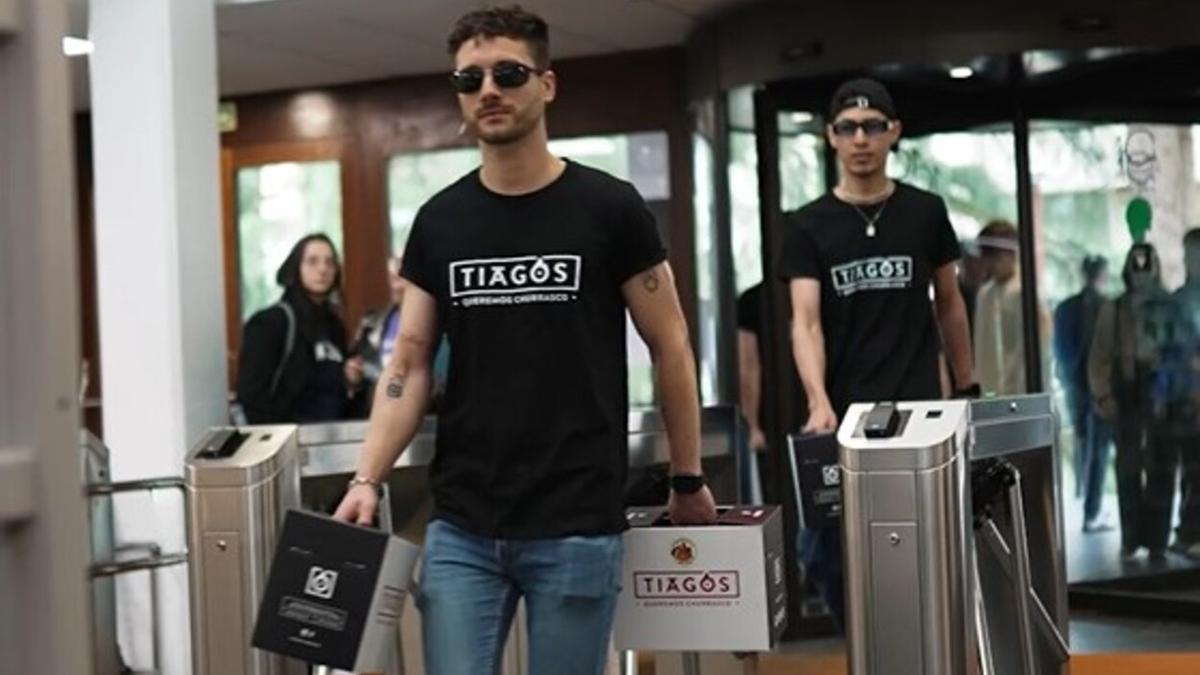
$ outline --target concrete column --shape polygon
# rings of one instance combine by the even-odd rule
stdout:
[[[112,451],[112,473],[115,481],[181,473],[184,454],[208,426],[224,422],[226,383],[218,147],[215,18],[214,3],[191,0],[91,0],[89,36],[96,48],[90,59],[95,170],[96,253],[105,441]],[[178,567],[159,572],[159,604],[152,613],[145,573],[122,578],[118,585],[120,641],[127,660],[136,669],[149,668],[151,656],[150,616],[157,616],[164,650],[157,657],[159,672],[169,674],[191,672],[186,570]],[[125,496],[116,501],[117,541],[160,541],[165,551],[180,550],[186,545],[181,498],[167,494]]]

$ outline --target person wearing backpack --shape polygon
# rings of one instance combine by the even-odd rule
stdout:
[[[347,350],[345,328],[339,313],[341,270],[336,250],[331,240],[324,234],[310,234],[298,241],[276,273],[276,281],[284,290],[278,302],[254,314],[244,325],[238,364],[237,396],[249,424],[304,423],[338,420],[347,417],[363,381],[361,358],[346,358]]]
[[[387,265],[387,278],[390,294],[390,304],[383,309],[367,312],[360,321],[350,352],[352,360],[357,359],[361,366],[363,381],[350,414],[353,419],[364,419],[368,417],[371,409],[374,388],[385,373],[397,341],[402,317],[404,296],[408,283],[401,274],[403,259],[400,255],[389,258]],[[433,366],[434,383],[432,397],[429,407],[431,413],[436,412],[444,391],[449,365],[449,343],[443,338],[436,351]]]

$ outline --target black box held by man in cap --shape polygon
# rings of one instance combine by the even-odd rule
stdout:
[[[420,549],[411,543],[381,531],[339,522],[321,514],[291,510],[286,516],[259,611],[252,646],[311,663],[357,672],[386,670],[396,644],[399,619]]]
[[[800,506],[801,528],[837,527],[840,523],[842,503],[839,449],[835,433],[810,435],[794,435],[789,437],[790,457],[797,500]]]

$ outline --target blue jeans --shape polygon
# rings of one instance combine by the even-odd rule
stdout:
[[[1084,516],[1087,521],[1091,521],[1099,515],[1101,508],[1104,482],[1110,462],[1110,451],[1113,433],[1109,424],[1100,418],[1094,409],[1089,408],[1085,414],[1085,440],[1083,444],[1085,455],[1083,463],[1084,469]]]
[[[472,534],[442,519],[428,524],[417,605],[423,615],[423,647],[427,675],[485,675],[498,673],[505,643],[519,597],[526,602],[529,675],[600,675],[605,669],[616,600],[620,587],[623,549],[620,535],[524,540],[495,539]]]
[[[1076,496],[1084,499],[1084,522],[1094,520],[1100,514],[1104,482],[1110,461],[1110,450],[1113,439],[1113,432],[1109,424],[1099,418],[1093,406],[1091,396],[1086,388],[1070,385],[1065,388],[1067,406],[1075,441],[1075,452]]]
[[[842,563],[842,553],[841,530],[838,526],[799,530],[797,546],[799,557],[805,568],[806,577],[813,582],[834,619],[838,629],[842,630],[845,625],[844,574]]]

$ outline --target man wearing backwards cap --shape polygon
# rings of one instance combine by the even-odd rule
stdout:
[[[940,197],[886,177],[887,156],[900,137],[901,127],[893,100],[883,85],[870,79],[856,79],[839,86],[831,102],[826,137],[838,156],[842,177],[833,191],[788,216],[779,272],[789,283],[793,309],[793,352],[810,410],[804,432],[833,432],[851,402],[941,399],[938,358],[944,344],[957,394],[976,394],[966,307],[957,286],[956,264],[961,252],[944,203]],[[836,528],[805,533],[806,566],[839,621],[843,607],[840,539]],[[932,283],[935,301],[929,300]]]

